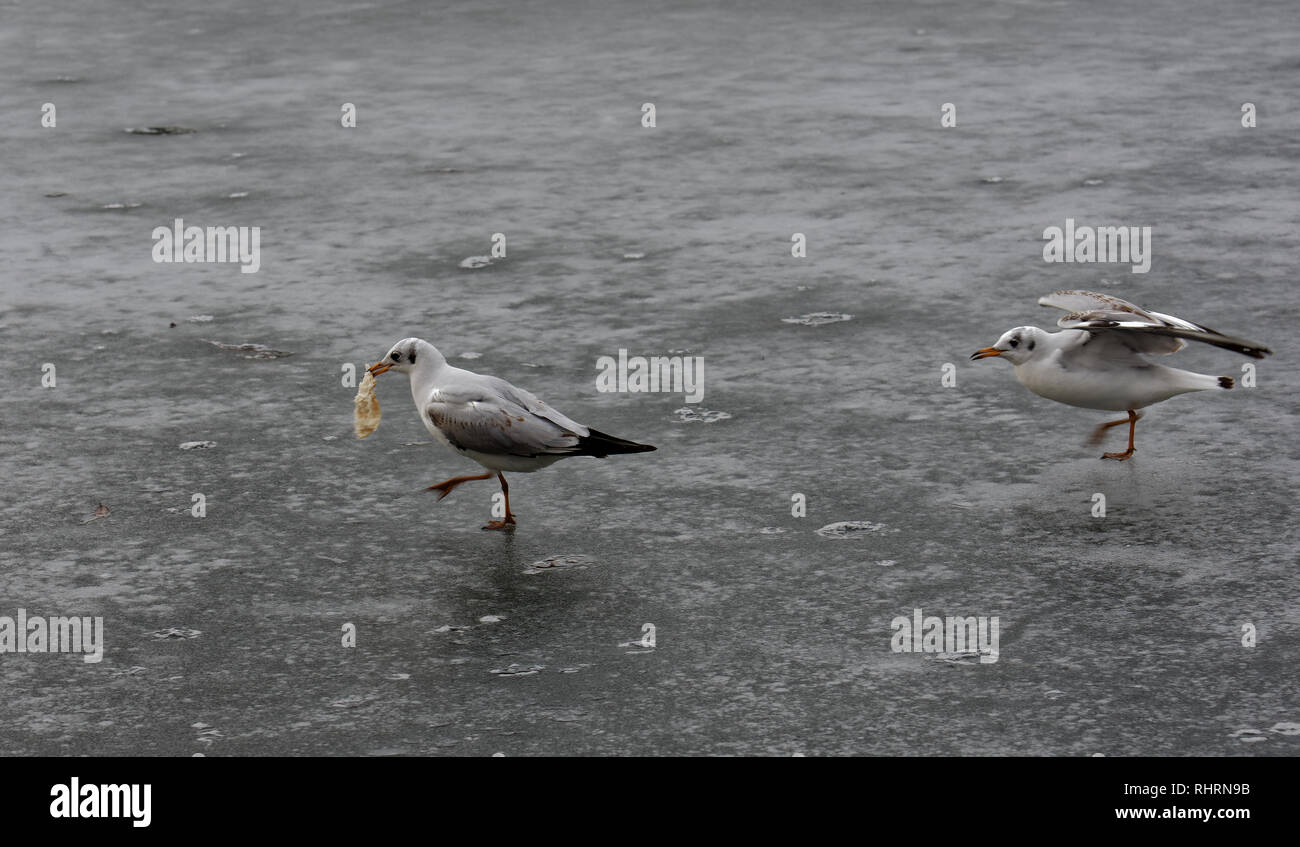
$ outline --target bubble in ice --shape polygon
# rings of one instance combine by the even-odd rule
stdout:
[[[782,322],[807,326],[818,326],[850,320],[853,316],[848,314],[825,312],[815,312],[795,317],[782,318]]]
[[[1252,728],[1243,728],[1233,732],[1229,737],[1244,743],[1249,743],[1266,742],[1269,738],[1260,730]]]
[[[643,252],[625,252],[622,257],[626,260],[638,260],[644,258],[646,254]]]
[[[490,673],[503,677],[512,677],[534,675],[544,668],[544,666],[536,665],[524,665],[513,663],[504,668],[491,669]]]
[[[460,358],[465,359],[476,359],[481,358],[481,354],[477,352],[468,351],[460,354]]]
[[[546,572],[574,569],[584,569],[597,563],[595,560],[588,556],[580,554],[563,555],[553,556],[530,564],[522,573],[526,575],[533,575]]]
[[[482,616],[478,620],[480,623],[489,624],[497,623],[503,620],[503,617],[491,614]]]
[[[196,741],[210,747],[216,741],[225,736],[219,729],[209,728],[199,732],[196,737]]]
[[[190,441],[188,442],[184,442],[179,445],[179,448],[183,450],[208,449],[216,447],[217,443],[213,441]]]
[[[882,523],[875,523],[868,521],[841,521],[825,525],[815,532],[823,537],[841,539],[863,537],[870,534],[898,532]]]
[[[143,675],[147,672],[147,668],[143,666],[132,666],[128,668],[110,671],[110,676],[116,677],[135,676]]]
[[[780,527],[768,526],[760,529],[758,533],[769,535],[782,534],[788,531],[784,528]]]
[[[1300,735],[1300,723],[1292,722],[1279,722],[1274,724],[1270,729],[1271,732],[1289,736]]]
[[[1089,178],[1083,180],[1082,184],[1085,186],[1092,187],[1102,185],[1104,184],[1104,180],[1099,178]]]
[[[721,411],[714,411],[689,407],[683,407],[673,411],[673,422],[685,423],[696,422],[710,423],[731,418],[732,414]]]
[[[474,269],[485,267],[493,263],[490,256],[480,256],[471,256],[462,260],[459,265],[461,268]]]
[[[175,627],[171,627],[154,631],[150,633],[151,637],[157,640],[184,639],[192,639],[197,637],[202,634],[199,630]]]
[[[945,652],[934,654],[935,660],[949,664],[964,665],[976,665],[980,663],[981,652],[977,651],[964,651],[960,652]]]
[[[236,351],[244,354],[244,358],[261,360],[282,358],[293,355],[291,352],[274,350],[264,345],[254,343],[228,344],[207,339],[200,339],[203,341],[224,350]]]

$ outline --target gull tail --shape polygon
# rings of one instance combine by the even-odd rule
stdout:
[[[654,451],[656,447],[611,436],[589,428],[589,435],[585,437],[579,436],[577,455],[588,455],[599,458],[603,458],[611,454],[634,453]]]
[[[1175,375],[1179,393],[1183,393],[1195,391],[1220,389],[1225,390],[1235,388],[1235,381],[1232,377],[1207,375],[1186,371],[1171,369]]]
[[[1164,379],[1169,388],[1165,398],[1180,394],[1206,390],[1226,390],[1235,388],[1235,380],[1228,376],[1217,376],[1197,373],[1180,369],[1168,368],[1163,370]]]

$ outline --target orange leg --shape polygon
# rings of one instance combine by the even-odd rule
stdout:
[[[479,475],[465,476],[452,478],[426,488],[427,491],[440,491],[438,500],[443,499],[457,487],[465,482],[488,479],[492,477],[491,472]]]
[[[1088,442],[1091,445],[1099,445],[1103,440],[1104,436],[1109,428],[1128,423],[1130,422],[1130,417],[1105,423],[1097,426],[1090,436]],[[1142,417],[1139,413],[1137,417]]]
[[[485,530],[503,530],[511,526],[515,526],[516,522],[513,514],[510,510],[508,492],[508,486],[502,473],[498,472],[497,476],[500,482],[505,501],[505,519],[501,521],[492,521],[481,528]],[[489,474],[484,477],[492,476]]]
[[[1133,410],[1129,410],[1128,418],[1102,424],[1095,430],[1092,439],[1092,443],[1098,443],[1105,430],[1111,427],[1128,423],[1130,428],[1128,447],[1125,452],[1104,453],[1102,457],[1123,461],[1129,459],[1135,451],[1134,441],[1136,421],[1142,416]]]

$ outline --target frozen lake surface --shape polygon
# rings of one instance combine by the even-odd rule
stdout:
[[[1300,24],[1290,3],[1063,4],[1059,2],[673,5],[651,15],[641,4],[373,4],[335,3],[2,4],[0,107],[9,120],[0,226],[6,496],[0,500],[0,615],[102,615],[107,646],[99,664],[70,655],[0,654],[0,753],[11,755],[773,754],[1296,755],[1300,750],[1296,665],[1300,603],[1296,512],[1300,382],[1294,362],[1300,137],[1293,101]],[[1055,404],[1024,391],[1004,363],[966,360],[1014,325],[1055,321],[1036,297],[1066,287],[1095,289],[1272,345],[1253,389],[1182,396],[1148,410],[1132,462],[1102,462],[1084,437],[1110,415]],[[600,431],[658,445],[657,453],[570,461],[510,480],[517,533],[482,533],[496,484],[472,483],[439,503],[423,487],[478,468],[429,441],[399,374],[379,378],[384,424],[366,441],[355,440],[343,364],[366,365],[406,335],[428,338],[454,363],[511,380]],[[998,616],[1001,650],[995,663],[891,651],[892,619],[924,614]],[[1044,263],[1041,232],[1066,221],[1153,227],[1153,267]],[[705,357],[705,396],[691,415],[681,394],[600,393],[594,363],[619,353]],[[180,217],[190,224],[261,227],[261,266],[153,263],[151,231]],[[1175,365],[1240,378],[1245,358],[1198,344]],[[260,359],[209,343],[258,344],[293,355]],[[496,232],[507,236],[507,256],[472,268]],[[1256,103],[1259,126],[1241,127],[1241,103]],[[57,105],[57,128],[39,126],[44,102]],[[341,104],[356,104],[357,127],[340,127]],[[806,234],[807,258],[791,257],[792,233]],[[957,126],[940,127],[941,104],[955,104]],[[57,387],[41,386],[43,363],[56,365]]]

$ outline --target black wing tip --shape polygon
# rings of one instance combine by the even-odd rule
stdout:
[[[1220,376],[1218,379],[1219,388],[1224,389],[1233,389],[1235,385],[1235,381],[1232,377]]]
[[[611,436],[589,428],[589,436],[579,436],[579,450],[581,454],[602,458],[612,454],[637,453],[655,451],[657,447]]]
[[[1274,352],[1269,348],[1260,345],[1220,336],[1224,341],[1208,340],[1210,343],[1255,359],[1263,359]]]

